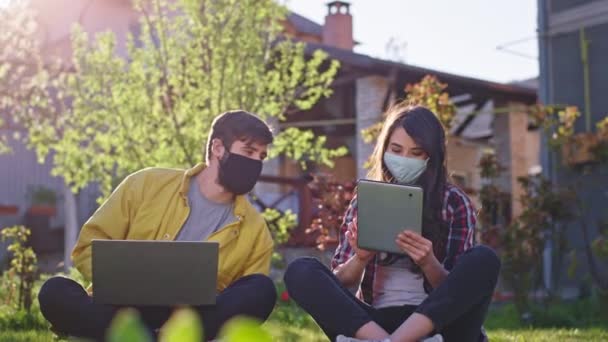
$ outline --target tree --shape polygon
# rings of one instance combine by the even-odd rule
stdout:
[[[23,73],[31,88],[19,93],[8,91],[2,102],[28,131],[23,140],[38,154],[40,162],[52,155],[53,175],[61,176],[74,193],[93,182],[99,184],[104,198],[126,174],[148,166],[175,167],[189,167],[204,159],[203,147],[213,118],[226,110],[239,108],[256,113],[273,124],[286,120],[297,111],[309,109],[320,99],[331,94],[330,87],[340,63],[329,59],[323,51],[306,52],[304,44],[293,41],[282,35],[282,23],[286,16],[286,9],[272,0],[184,0],[176,1],[156,0],[134,1],[134,7],[140,19],[137,32],[128,35],[125,43],[109,31],[90,38],[81,28],[75,28],[72,35],[73,57],[69,64],[46,60],[34,64]],[[325,147],[325,137],[316,136],[311,132],[291,128],[279,133],[270,154],[271,158],[283,154],[296,160],[332,165],[332,159],[347,152],[345,148],[329,149]],[[126,55],[117,53],[123,42],[126,47]],[[39,52],[34,48],[31,55],[41,61]],[[76,210],[69,210],[70,217],[76,218]],[[18,49],[14,42],[11,49]]]
[[[43,163],[51,147],[61,136],[61,130],[56,130],[65,106],[70,104],[60,94],[66,79],[64,63],[51,57],[42,58],[39,42],[36,36],[37,27],[34,14],[25,2],[13,1],[0,10],[0,77],[0,128],[5,129],[0,132],[0,153],[10,152],[9,135],[28,144],[29,147],[38,149],[39,162]],[[66,242],[73,241],[76,235],[76,215],[74,195],[66,190]],[[65,255],[66,267],[69,263],[69,249],[66,248]],[[28,134],[22,135],[21,131],[25,128]]]
[[[116,180],[133,171],[149,166],[184,167],[190,166],[203,159],[202,147],[214,116],[229,109],[240,108],[259,114],[269,121],[284,121],[295,111],[308,109],[321,98],[331,95],[330,85],[339,67],[338,62],[328,60],[325,53],[317,51],[307,58],[304,45],[281,37],[281,22],[285,17],[285,9],[271,0],[256,1],[216,0],[184,0],[176,2],[154,0],[134,2],[136,10],[140,15],[140,33],[127,35],[126,56],[116,54],[118,40],[112,32],[103,33],[92,39],[80,29],[75,29],[73,35],[73,71],[56,84],[57,96],[62,102],[69,102],[53,125],[44,125],[44,130],[31,131],[30,143],[42,157],[53,151],[54,174],[61,175],[75,192],[91,182],[99,182],[104,196],[110,192]],[[327,150],[320,144],[324,139],[296,129],[290,129],[279,134],[271,158],[282,153],[331,165],[330,158],[344,154],[345,149]]]
[[[35,27],[32,15],[22,4],[11,3],[5,8],[0,10],[0,53],[0,114],[6,114],[10,108],[20,105],[23,99],[33,92],[36,87],[29,76],[27,71],[32,67],[37,68],[38,62],[31,56],[37,56],[37,46],[34,39]],[[2,134],[0,138],[0,153],[6,153],[10,151],[7,134]],[[0,115],[0,128],[10,124],[9,115]]]

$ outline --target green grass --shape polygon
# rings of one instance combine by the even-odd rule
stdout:
[[[54,341],[53,333],[42,331],[2,331],[0,334],[0,342],[39,342]]]
[[[549,342],[576,341],[604,341],[608,340],[608,331],[600,329],[573,329],[569,330],[561,329],[543,329],[521,330],[499,330],[489,330],[489,337],[492,342],[511,342],[536,341],[541,342],[545,341]],[[313,342],[328,341],[319,329],[302,328],[286,325],[280,325],[276,322],[269,322],[266,326],[275,338],[276,341],[284,341],[286,342],[297,341]],[[21,332],[5,331],[0,333],[0,342],[39,342],[54,341],[53,335],[49,332],[35,331]]]
[[[519,320],[515,307],[511,304],[496,306],[492,307],[484,324],[491,341],[546,341],[550,342],[567,341],[608,341],[608,321],[602,313],[598,301],[594,299],[587,299],[574,302],[553,303],[549,306],[538,305],[533,308],[533,318],[530,322],[531,326],[526,326]],[[265,326],[276,341],[303,341],[308,342],[327,341],[326,337],[310,316],[306,314],[292,301],[280,301]],[[15,313],[0,305],[0,342],[47,342],[55,341],[54,335],[50,332],[43,329],[48,325],[39,313],[37,307],[33,308],[33,315],[26,315],[22,313]]]
[[[271,321],[265,324],[265,325],[272,335],[275,341],[296,342],[296,341],[325,342],[328,340],[321,330],[317,327],[302,328],[274,321]]]
[[[528,328],[523,326],[517,316],[516,310],[512,304],[495,307],[489,312],[485,326],[491,341],[512,341],[516,342],[525,341],[547,341],[551,342],[572,341],[608,341],[608,327],[591,300],[574,303],[555,304],[541,317],[537,317],[535,323],[543,327]],[[275,310],[266,326],[275,338],[276,341],[327,341],[324,334],[309,316],[304,314],[292,303],[280,303]],[[567,327],[551,328],[557,323],[576,327]],[[571,321],[565,320],[564,317],[571,318]]]
[[[608,330],[608,317],[605,311],[601,309],[599,301],[595,297],[574,301],[567,301],[551,303],[537,303],[531,306],[529,324],[522,323],[516,310],[514,304],[505,304],[491,307],[483,327],[489,330],[519,330],[532,328],[539,329],[555,329],[555,328],[568,330],[579,329],[590,329],[594,328]]]
[[[608,331],[603,329],[572,329],[568,330],[564,329],[541,329],[519,330],[498,330],[492,330],[488,331],[490,341],[495,342],[508,342],[515,341],[519,342],[528,341],[540,342],[585,341],[608,341]]]

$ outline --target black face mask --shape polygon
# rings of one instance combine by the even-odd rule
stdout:
[[[255,185],[261,173],[263,164],[262,161],[245,157],[241,155],[228,152],[225,152],[228,154],[220,161],[219,174],[219,183],[229,192],[239,195],[245,194],[251,191]]]

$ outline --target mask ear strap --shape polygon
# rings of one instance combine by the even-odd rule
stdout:
[[[226,147],[226,145],[223,140],[219,139],[221,143],[224,148],[224,153],[222,157],[220,158],[219,159],[220,164],[224,163],[227,160],[231,153],[230,152],[229,148]]]

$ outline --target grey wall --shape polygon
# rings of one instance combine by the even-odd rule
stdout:
[[[551,2],[551,12],[554,13],[560,12],[578,7],[578,6],[587,4],[599,0],[554,0],[552,1]]]
[[[584,97],[583,66],[581,61],[579,31],[553,36],[550,41],[550,51],[552,62],[549,69],[552,73],[551,102],[576,105],[584,111],[585,109]],[[589,58],[591,96],[591,107],[592,121],[597,122],[608,114],[608,66],[608,24],[603,24],[586,28],[585,33],[587,38],[590,42],[588,50]],[[576,126],[577,130],[584,130],[584,118],[581,118]]]
[[[540,61],[540,93],[542,102],[550,104],[566,104],[579,106],[583,115],[576,124],[576,132],[583,132],[585,128],[585,109],[583,71],[581,55],[580,29],[584,28],[586,37],[590,42],[588,47],[589,59],[592,126],[608,114],[608,15],[608,0],[539,0]],[[579,194],[581,203],[585,206],[587,211],[586,219],[591,229],[592,237],[597,236],[597,222],[601,219],[608,219],[606,208],[608,201],[608,166],[588,166],[582,169],[573,169],[562,166],[559,154],[552,154],[544,141],[542,149],[543,172],[559,185],[574,187]],[[571,222],[569,226],[568,244],[577,249],[579,259],[577,276],[572,279],[562,279],[562,284],[574,286],[579,286],[587,270],[586,263],[583,254],[583,241],[579,222]]]
[[[0,216],[0,229],[9,226],[21,223],[22,218],[29,206],[28,187],[33,186],[43,186],[56,192],[59,197],[57,205],[57,214],[51,221],[51,228],[63,229],[64,221],[63,193],[64,185],[62,178],[51,175],[52,166],[50,157],[42,164],[38,163],[36,155],[33,151],[27,149],[25,145],[16,139],[9,139],[9,143],[12,153],[0,155],[0,203],[4,205],[15,205],[19,207],[19,214],[9,216]],[[91,185],[82,190],[78,198],[79,216],[79,225],[83,224],[98,206],[96,200],[99,195],[96,185]],[[13,135],[14,131],[0,130],[0,134]]]

